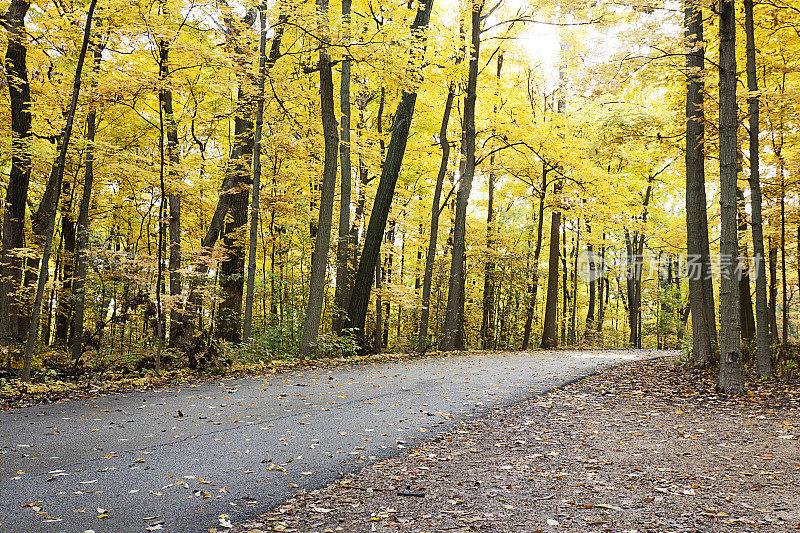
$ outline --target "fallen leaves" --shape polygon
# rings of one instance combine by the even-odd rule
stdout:
[[[451,431],[400,456],[372,465],[322,490],[301,493],[270,514],[260,517],[258,530],[336,531],[344,521],[349,529],[369,531],[412,530],[430,531],[503,530],[538,532],[606,530],[626,532],[688,530],[739,532],[742,525],[751,525],[760,530],[782,531],[800,526],[800,517],[790,512],[794,503],[779,505],[775,498],[788,502],[800,501],[800,471],[797,464],[798,440],[779,436],[796,435],[797,410],[791,403],[776,412],[764,407],[765,392],[739,399],[724,398],[696,392],[704,390],[705,374],[677,368],[669,361],[649,361],[607,371],[583,381],[510,407],[490,411],[486,418],[462,422]],[[248,530],[247,524],[234,528],[231,533]]]

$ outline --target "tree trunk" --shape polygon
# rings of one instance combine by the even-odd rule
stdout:
[[[337,249],[336,284],[334,302],[335,311],[332,330],[339,335],[346,321],[344,314],[347,307],[351,274],[350,265],[350,237],[349,232],[352,177],[350,121],[351,117],[350,87],[351,77],[351,60],[346,56],[342,63],[340,90],[341,124],[341,142],[339,146],[341,171],[340,184],[340,205]],[[342,15],[345,28],[345,39],[349,39],[350,25],[351,0],[342,0]]]
[[[266,6],[262,3],[259,7],[259,63],[258,86],[258,98],[254,136],[253,165],[253,178],[249,236],[247,287],[245,302],[245,315],[243,329],[243,342],[249,342],[252,327],[255,284],[257,241],[260,216],[260,185],[262,170],[261,160],[264,105],[264,97],[267,59],[266,54]]]
[[[777,249],[771,237],[768,239],[769,245],[769,254],[768,258],[770,275],[768,313],[769,317],[769,342],[771,346],[779,343],[777,323]]]
[[[787,250],[786,243],[786,211],[785,207],[786,201],[786,195],[785,172],[783,158],[780,152],[778,154],[779,163],[780,189],[780,235],[781,257],[782,308],[781,310],[782,318],[782,338],[781,349],[786,350],[788,343],[788,303],[787,280],[786,255]]]
[[[74,311],[74,295],[72,291],[73,286],[74,266],[76,239],[76,230],[70,202],[72,184],[69,180],[65,180],[62,189],[61,208],[61,237],[63,245],[60,254],[60,261],[62,265],[62,280],[56,313],[55,340],[58,344],[66,345],[69,339],[69,325],[72,320]]]
[[[533,318],[535,311],[539,280],[539,262],[542,245],[545,201],[547,185],[547,179],[548,169],[545,163],[543,163],[542,183],[540,195],[537,224],[537,233],[536,242],[532,264],[528,308],[523,335],[522,349],[525,350],[529,348]]]
[[[322,315],[328,256],[330,245],[333,206],[337,173],[339,144],[338,127],[335,116],[333,89],[333,80],[330,57],[324,45],[319,51],[320,96],[324,141],[324,164],[317,230],[309,286],[309,294],[300,345],[300,352],[305,355],[311,355],[313,344],[317,338]],[[323,46],[327,40],[328,24],[328,0],[318,0],[318,7],[322,18],[320,31],[323,36]]]
[[[11,168],[6,191],[2,230],[2,248],[0,252],[0,344],[7,345],[22,340],[18,328],[18,318],[22,310],[17,297],[22,277],[22,259],[15,250],[23,247],[25,230],[25,214],[31,170],[31,159],[28,140],[31,133],[31,99],[27,68],[27,34],[24,20],[30,6],[27,0],[12,0],[0,22],[7,32],[8,40],[4,64],[10,103],[12,137],[11,146]]]
[[[599,280],[598,293],[598,312],[596,324],[596,331],[602,341],[604,323],[606,310],[608,306],[610,291],[610,283],[605,265],[606,245],[603,244],[600,255],[600,264],[602,268]],[[603,240],[605,244],[605,231],[603,234]]]
[[[89,212],[91,204],[93,181],[94,146],[97,123],[97,111],[96,104],[97,100],[93,94],[86,120],[86,142],[84,179],[82,195],[77,223],[77,240],[75,252],[76,272],[73,295],[75,300],[72,326],[73,332],[71,344],[71,353],[73,364],[77,364],[83,352],[83,334],[85,310],[85,290],[88,266],[86,254],[89,238]],[[102,57],[102,48],[95,44],[93,51],[93,74],[92,89],[96,88]],[[123,309],[127,312],[127,300],[123,305]],[[126,284],[125,290],[127,295],[128,288]]]
[[[37,336],[41,307],[49,270],[49,261],[53,238],[58,196],[54,195],[49,210],[46,238],[46,242],[42,253],[41,266],[35,299],[32,310],[30,323],[28,331],[23,365],[22,378],[26,382],[30,380],[30,375],[33,352]],[[63,178],[67,152],[80,91],[82,70],[90,38],[92,20],[97,0],[92,0],[87,13],[82,44],[76,67],[70,105],[65,126],[62,135],[62,145],[60,151],[56,182],[54,190],[60,191]]]
[[[539,347],[546,349],[558,347],[558,316],[557,311],[558,303],[559,252],[561,213],[555,205],[551,217],[548,271],[548,278],[542,339]],[[554,200],[558,202],[562,186],[560,180],[555,182],[554,189]]]
[[[180,269],[181,263],[181,195],[178,185],[180,179],[177,168],[180,163],[177,122],[175,120],[173,109],[173,98],[170,79],[170,43],[164,39],[160,39],[158,43],[159,49],[159,79],[161,86],[159,93],[159,98],[164,117],[164,121],[166,141],[166,152],[169,165],[168,179],[169,235],[169,264],[168,262],[170,296],[175,300],[181,293],[181,287],[182,283]],[[183,310],[173,301],[173,307],[170,313],[169,340],[170,347],[179,347],[186,346],[191,338],[186,338],[186,329]],[[159,0],[163,14],[168,15],[166,0]]]
[[[447,135],[447,131],[455,95],[455,84],[450,83],[439,134],[439,141],[442,152],[434,193],[431,210],[430,233],[425,265],[422,292],[422,307],[420,317],[420,324],[418,336],[418,350],[423,353],[429,348],[428,329],[430,310],[430,297],[434,265],[437,245],[439,220],[441,212],[440,203],[444,179],[448,166],[450,150],[450,146]]]
[[[494,231],[494,200],[495,178],[495,155],[493,152],[490,156],[490,167],[488,175],[488,198],[486,232],[487,236],[486,245],[487,249],[484,267],[484,283],[481,331],[481,343],[484,350],[495,347],[495,331],[494,317],[495,283],[494,279],[496,266],[494,258]],[[503,62],[503,51],[498,53],[497,64],[497,84],[494,97],[496,101],[493,109],[495,122],[497,118],[500,79]],[[493,127],[492,136],[496,133]]]
[[[687,57],[688,72],[686,110],[687,125],[686,156],[686,202],[687,248],[689,256],[689,297],[692,319],[693,354],[695,363],[705,366],[711,365],[715,357],[716,325],[709,253],[707,211],[705,185],[705,131],[704,98],[705,84],[702,76],[705,65],[705,43],[703,37],[703,21],[701,5],[698,0],[686,0],[685,9],[686,39],[689,50]]]
[[[374,271],[380,252],[381,241],[386,227],[386,223],[405,151],[417,97],[417,89],[413,88],[410,93],[404,90],[395,114],[391,137],[381,177],[376,194],[353,287],[347,313],[348,325],[354,329],[357,339],[361,341],[362,349],[366,346],[363,342],[365,338],[364,327]],[[429,0],[424,4],[420,4],[411,27],[412,35],[424,34],[427,28],[434,0]],[[421,70],[414,70],[416,88],[422,77]],[[425,37],[421,37],[423,46],[419,49],[424,52]]]
[[[721,318],[719,388],[726,393],[740,394],[743,390],[742,361],[740,353],[740,338],[738,280],[738,251],[736,214],[737,210],[736,188],[737,184],[737,128],[738,124],[736,102],[735,12],[733,0],[722,0],[719,5],[720,11],[719,21],[720,55],[719,73],[720,77],[719,95],[720,109],[719,115],[721,234],[720,248],[721,260]]]
[[[572,286],[572,303],[570,311],[570,317],[569,340],[570,344],[574,346],[577,345],[577,302],[578,280],[577,272],[578,266],[578,258],[580,246],[580,224],[581,220],[579,217],[576,221],[577,224],[573,248],[571,254],[573,261],[573,266],[571,274]]]
[[[748,266],[743,263],[739,283],[740,316],[741,334],[741,339],[743,344],[749,352],[752,349],[755,341],[756,333],[756,328],[750,289],[750,276],[748,271],[743,267]],[[738,206],[737,210],[738,224],[738,232],[741,237],[746,239],[747,223],[747,215],[745,209],[745,200],[743,190],[737,186],[737,198]],[[740,256],[744,258],[748,258],[748,251],[746,241],[740,244]]]
[[[447,308],[443,333],[439,350],[446,351],[456,350],[458,343],[457,339],[463,317],[460,304],[461,294],[464,289],[464,261],[466,250],[465,240],[467,208],[476,166],[475,152],[476,144],[475,115],[481,34],[481,15],[484,4],[484,0],[477,0],[472,9],[471,39],[472,51],[470,58],[463,115],[464,141],[463,147],[464,161],[464,171],[460,178],[456,200],[456,206]]]
[[[247,121],[235,121],[234,141],[229,157],[229,163],[220,190],[219,198],[207,230],[201,244],[201,251],[195,268],[196,277],[190,284],[186,312],[187,316],[186,323],[189,330],[186,336],[192,335],[196,316],[200,309],[201,301],[199,289],[208,271],[213,249],[218,239],[223,232],[225,219],[232,204],[236,190],[242,186],[238,183],[242,174],[237,172],[231,162],[244,157],[252,150],[252,143],[248,151],[248,139],[246,133]],[[267,73],[281,56],[280,49],[281,41],[286,24],[289,20],[288,9],[282,2],[278,23],[274,25],[274,35],[271,43],[269,56],[266,65]],[[238,32],[233,23],[228,20],[228,34]],[[241,88],[238,93],[242,107],[246,107],[242,100],[243,94]],[[247,193],[244,191],[246,202]]]
[[[595,331],[595,320],[597,289],[597,269],[599,266],[595,260],[594,251],[594,247],[591,241],[591,226],[588,219],[586,223],[587,245],[587,252],[589,263],[589,281],[589,297],[586,321],[586,326],[585,339],[591,340]]]

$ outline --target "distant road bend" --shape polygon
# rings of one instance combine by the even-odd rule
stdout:
[[[124,533],[154,531],[197,533],[219,524],[219,515],[227,515],[232,522],[242,521],[269,510],[300,489],[315,489],[367,464],[395,454],[446,429],[459,419],[475,416],[489,408],[557,387],[565,382],[619,363],[666,355],[671,352],[640,350],[594,350],[477,354],[311,371],[295,371],[254,379],[223,380],[213,384],[189,385],[0,412],[0,533],[69,532]]]

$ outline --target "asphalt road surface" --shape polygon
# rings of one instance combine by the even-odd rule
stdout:
[[[296,371],[254,379],[235,379],[206,384],[179,386],[140,393],[122,394],[0,412],[0,531],[20,533],[46,532],[119,533],[155,531],[200,533],[220,524],[220,514],[235,523],[265,512],[299,490],[318,488],[371,462],[394,455],[449,428],[455,421],[557,386],[575,378],[621,362],[665,355],[656,351],[611,351],[597,350],[466,355],[312,371]]]

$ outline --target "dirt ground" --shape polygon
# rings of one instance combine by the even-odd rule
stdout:
[[[252,522],[211,529],[231,533],[268,531],[331,532],[463,532],[472,531],[503,532],[610,531],[614,532],[781,531],[800,530],[800,387],[795,383],[749,381],[747,396],[727,399],[714,393],[714,374],[684,366],[673,358],[618,366],[559,390],[491,411],[483,418],[462,422],[446,434],[412,449],[409,453],[369,466],[335,484],[313,492],[298,494],[280,507]]]

